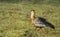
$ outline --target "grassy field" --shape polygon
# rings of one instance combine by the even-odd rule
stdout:
[[[34,4],[27,2],[23,3],[0,3],[0,37],[60,37],[60,5],[58,4]],[[30,12],[33,8],[36,12],[36,17],[39,17],[37,16],[45,18],[46,20],[50,22],[55,26],[55,30],[45,27],[44,30],[46,33],[41,32],[40,29],[38,29],[33,32],[34,28],[35,28],[34,25],[31,24],[30,16]]]

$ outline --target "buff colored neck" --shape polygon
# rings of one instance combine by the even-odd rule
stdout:
[[[35,12],[33,11],[31,11],[31,18],[32,24],[35,18]]]

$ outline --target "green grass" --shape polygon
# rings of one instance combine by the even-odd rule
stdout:
[[[58,4],[35,4],[24,2],[26,3],[0,3],[0,37],[60,37],[60,5]],[[54,30],[51,29],[46,27],[45,29],[44,27],[44,31],[47,33],[45,35],[44,33],[39,30],[41,29],[37,29],[37,30],[33,32],[33,31],[35,27],[31,24],[30,17],[30,12],[33,8],[36,12],[36,17],[39,17],[37,16],[45,18],[46,20],[50,22],[54,25],[56,29]],[[44,35],[43,36],[43,34],[44,34]]]

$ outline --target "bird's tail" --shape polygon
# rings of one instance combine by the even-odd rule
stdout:
[[[49,28],[55,29],[55,26],[48,22],[45,23],[47,23],[46,26],[51,27]]]

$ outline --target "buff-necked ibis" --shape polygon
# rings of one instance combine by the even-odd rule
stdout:
[[[31,17],[32,25],[33,23],[35,27],[38,28],[49,27],[53,29],[55,29],[54,25],[53,25],[47,21],[45,21],[47,20],[41,17],[35,17],[35,10],[32,10],[31,13]]]

